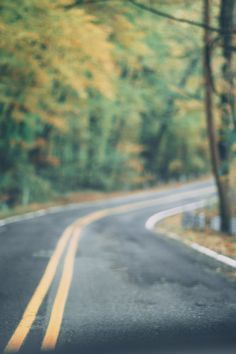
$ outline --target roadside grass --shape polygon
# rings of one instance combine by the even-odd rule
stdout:
[[[165,219],[161,222],[156,225],[155,230],[159,232],[172,234],[176,234],[184,243],[189,244],[196,243],[212,250],[223,255],[236,259],[236,236],[229,236],[229,235],[214,231],[208,228],[204,231],[200,231],[188,229],[183,228],[182,223],[182,214],[177,214],[179,215],[172,216]],[[231,171],[230,180],[231,189],[230,196],[231,194],[232,216],[236,218],[236,163],[233,164]],[[216,216],[218,212],[216,204],[200,210],[200,212],[204,212],[205,216],[209,218]],[[236,271],[235,276],[236,278]]]
[[[208,229],[204,231],[199,231],[182,228],[182,214],[178,214],[167,218],[155,226],[157,227],[154,229],[158,232],[170,234],[176,234],[184,243],[189,244],[196,243],[202,246],[206,247],[223,255],[236,259],[236,236],[231,236]]]

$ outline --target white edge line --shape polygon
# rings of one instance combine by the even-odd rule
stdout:
[[[60,212],[65,210],[69,210],[78,209],[85,206],[91,206],[93,202],[82,202],[80,203],[74,203],[63,206],[58,206],[46,208],[31,212],[28,212],[20,215],[9,217],[2,219],[0,219],[0,227],[4,226],[5,225],[23,221],[32,219],[36,217],[40,217],[48,214],[52,214]],[[94,203],[98,202],[99,201],[95,201]]]
[[[187,204],[180,206],[174,208],[168,209],[164,211],[159,212],[153,215],[146,221],[145,226],[148,230],[152,230],[156,224],[160,222],[162,220],[168,217],[176,215],[183,212],[188,211],[194,210],[205,206],[207,203],[207,199],[206,201],[205,199],[200,201]]]
[[[166,218],[179,214],[186,211],[196,210],[197,209],[203,207],[207,204],[207,200],[201,200],[201,201],[189,204],[186,204],[182,206],[174,208],[159,212],[153,215],[147,220],[145,225],[146,229],[152,231],[155,225]],[[199,252],[210,257],[215,259],[220,262],[225,264],[231,267],[236,268],[236,260],[218,253],[210,249],[195,243],[191,243],[193,244],[186,244],[186,245]],[[171,237],[181,242],[181,238],[174,236],[176,237]]]
[[[62,211],[79,209],[85,207],[95,206],[100,203],[104,201],[107,201],[109,199],[106,199],[102,200],[98,200],[85,202],[71,203],[64,205],[55,206],[37,210],[32,212],[28,212],[18,215],[9,217],[2,219],[0,219],[0,227],[10,224],[27,220],[34,219],[34,218],[43,216],[49,214],[54,214],[58,213]]]
[[[219,254],[216,252],[198,244],[192,242],[191,247],[194,249],[210,257],[214,258],[219,261],[225,263],[225,264],[234,268],[236,268],[236,260],[233,259],[229,257]]]

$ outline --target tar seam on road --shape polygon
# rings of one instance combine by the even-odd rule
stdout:
[[[82,229],[93,222],[109,215],[133,211],[152,206],[165,202],[171,202],[181,200],[181,197],[195,197],[202,193],[206,194],[215,192],[215,187],[204,187],[197,191],[186,191],[170,197],[161,197],[146,201],[137,202],[98,211],[92,213],[80,218],[67,228],[58,241],[56,248],[38,285],[32,297],[27,306],[19,323],[3,352],[18,352],[21,348],[36,318],[37,314],[54,279],[62,256],[68,244],[69,246],[65,258],[62,275],[56,295],[46,333],[42,343],[42,350],[51,349],[55,348],[59,334],[64,313],[64,309],[67,299],[73,275],[74,262],[80,233]],[[80,232],[76,233],[76,227],[79,227]],[[62,301],[59,306],[59,301]]]

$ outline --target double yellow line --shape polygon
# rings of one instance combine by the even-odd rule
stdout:
[[[48,325],[41,346],[41,350],[54,350],[58,339],[66,303],[72,279],[77,248],[82,229],[91,223],[102,218],[112,214],[122,213],[156,205],[165,202],[172,202],[178,200],[182,197],[192,196],[190,197],[198,196],[203,192],[206,194],[214,191],[214,187],[208,187],[197,191],[183,192],[170,197],[161,197],[146,201],[137,202],[95,212],[79,219],[65,230],[59,240],[42,277],[25,310],[19,323],[5,348],[5,353],[17,352],[21,349],[23,344],[31,329],[40,308],[46,296],[55,277],[60,261],[65,253],[63,268],[61,277],[53,305]]]
[[[4,350],[6,353],[17,352],[20,350],[35,320],[39,310],[44,300],[55,277],[58,266],[65,250],[67,247],[62,274],[52,309],[48,326],[41,347],[42,350],[52,350],[55,348],[59,334],[63,317],[64,310],[70,287],[73,275],[74,263],[78,242],[80,237],[81,229],[92,222],[107,215],[107,210],[96,212],[82,218],[67,228],[60,238],[43,275],[23,314],[21,319],[13,334]]]

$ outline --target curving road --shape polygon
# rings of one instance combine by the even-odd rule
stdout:
[[[236,284],[227,274],[230,269],[214,260],[197,252],[178,242],[153,233],[145,228],[146,220],[154,213],[212,197],[215,192],[211,182],[190,183],[180,188],[171,188],[156,192],[145,192],[130,196],[92,203],[85,203],[52,211],[40,216],[4,224],[0,228],[0,282],[0,352],[12,352],[35,353],[46,351],[87,354],[111,353],[165,353],[174,350],[190,353],[192,348],[222,353],[229,349],[236,350]]]

